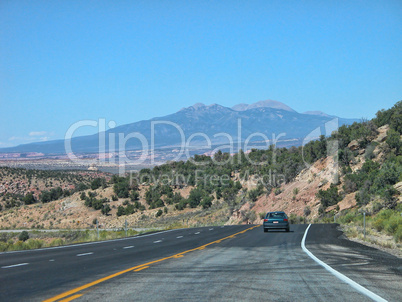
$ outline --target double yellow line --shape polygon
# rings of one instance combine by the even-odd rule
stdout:
[[[167,257],[159,259],[136,266],[127,269],[94,281],[86,284],[53,297],[45,300],[42,302],[52,302],[56,301],[61,302],[66,302],[71,301],[82,296],[84,294],[80,292],[91,287],[111,279],[129,272],[138,272],[145,269],[149,268],[150,265],[154,264],[170,259],[175,259],[183,257],[186,254],[198,250],[203,250],[208,246],[222,242],[224,240],[231,238],[235,238],[236,235],[242,234],[257,227],[257,225],[221,239],[214,241],[193,249],[187,250],[183,252]]]

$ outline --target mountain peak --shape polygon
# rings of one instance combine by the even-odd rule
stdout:
[[[197,103],[189,107],[182,108],[180,111],[184,110],[197,111],[202,110],[206,110],[210,109],[219,110],[227,107],[224,107],[220,105],[215,103],[210,105],[206,105],[202,103]]]
[[[249,105],[244,103],[238,104],[232,107],[233,110],[238,111],[244,111],[257,108],[270,108],[279,109],[292,112],[296,112],[294,110],[288,106],[280,102],[272,100],[263,100],[265,101],[260,101]]]
[[[193,105],[188,107],[184,107],[179,111],[188,110],[198,110],[202,108],[205,108],[206,106],[205,104],[198,102],[200,103],[196,103]]]
[[[197,103],[192,106],[191,107],[195,109],[196,110],[197,110],[201,108],[206,107],[206,105],[202,103]]]
[[[239,104],[238,104],[232,107],[233,110],[238,111],[243,111],[247,110],[247,107],[251,105],[245,103],[241,103]]]

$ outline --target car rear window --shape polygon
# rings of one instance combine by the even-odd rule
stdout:
[[[269,218],[282,218],[286,216],[285,213],[269,213],[268,219]]]

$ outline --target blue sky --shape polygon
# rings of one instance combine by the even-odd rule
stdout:
[[[80,120],[105,118],[119,125],[169,114],[198,102],[208,104],[217,103],[230,107],[238,103],[252,103],[262,100],[271,99],[283,102],[297,111],[318,110],[343,117],[372,118],[378,109],[390,107],[402,98],[402,1],[197,1],[22,1],[2,0],[0,4],[0,148],[35,141],[62,138],[70,125]],[[95,131],[89,128],[76,133],[81,134]]]

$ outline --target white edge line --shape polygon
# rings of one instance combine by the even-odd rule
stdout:
[[[18,264],[6,266],[1,267],[4,269],[16,267],[27,265],[29,264],[27,263],[22,263]]]
[[[80,257],[81,256],[85,256],[95,254],[93,252],[89,252],[87,253],[77,254],[76,256]]]
[[[134,248],[134,246],[125,246],[127,247],[123,247],[123,249],[127,249]]]
[[[319,259],[308,250],[305,246],[305,242],[309,228],[310,228],[311,224],[309,224],[309,225],[306,229],[303,237],[301,242],[301,246],[304,251],[308,256],[335,276],[342,281],[348,284],[355,289],[361,293],[375,301],[383,301],[388,302],[385,299],[372,292],[346,276],[341,273],[337,271],[327,264]]]

